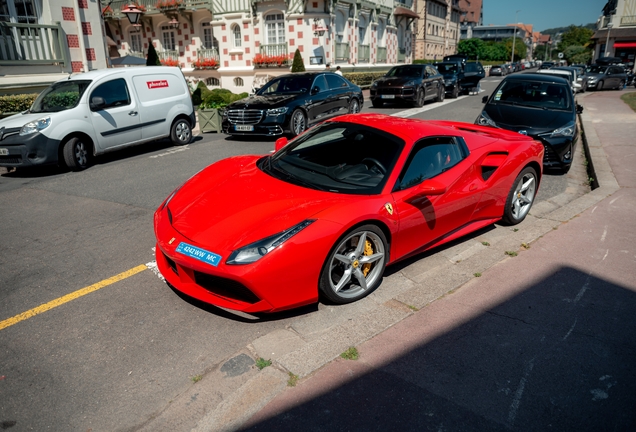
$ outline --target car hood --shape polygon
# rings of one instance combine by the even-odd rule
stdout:
[[[534,135],[551,131],[568,123],[574,120],[575,116],[573,111],[562,111],[522,107],[504,104],[488,104],[485,111],[490,118],[499,126],[506,129],[515,131],[526,130],[528,135]]]
[[[227,109],[262,109],[273,108],[283,106],[299,97],[306,96],[302,94],[299,93],[295,94],[271,95],[254,95],[240,100],[228,105]]]
[[[384,77],[376,81],[377,85],[382,86],[402,86],[409,82],[418,80],[418,78],[400,77]]]
[[[345,195],[314,190],[290,184],[266,174],[257,167],[255,162],[263,156],[240,156],[223,160],[206,168],[183,185],[169,202],[168,207],[171,213],[173,228],[183,235],[198,244],[219,252],[236,249],[287,229],[306,219],[310,218],[338,203],[342,204],[348,201]]]

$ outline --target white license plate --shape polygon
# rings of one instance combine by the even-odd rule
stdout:
[[[236,125],[235,128],[236,131],[252,131],[254,130],[254,126],[250,125]]]
[[[0,148],[0,156],[5,156],[9,155],[9,152],[7,148]]]
[[[381,95],[381,98],[384,99],[394,99],[395,97],[395,95]]]

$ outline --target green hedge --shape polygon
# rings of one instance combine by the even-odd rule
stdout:
[[[385,76],[386,72],[353,72],[351,73],[344,73],[343,76],[353,83],[361,87],[367,87],[371,85],[373,81],[382,77]]]
[[[244,92],[236,95],[227,89],[219,89],[209,90],[203,81],[199,81],[197,87],[192,96],[193,104],[203,109],[221,108],[241,99],[248,97],[248,93]]]
[[[0,113],[9,113],[20,112],[29,109],[36,98],[39,94],[21,94],[19,95],[4,95],[0,96]]]

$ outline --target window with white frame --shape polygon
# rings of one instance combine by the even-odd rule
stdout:
[[[218,42],[214,35],[212,25],[208,22],[202,23],[203,34],[203,38],[202,43],[204,49],[218,48]]]
[[[175,33],[171,26],[162,26],[162,45],[164,50],[175,50],[176,48],[175,37]]]
[[[280,44],[285,43],[284,16],[282,13],[272,13],[265,16],[266,36],[266,44]]]
[[[240,48],[242,45],[241,30],[239,25],[235,24],[232,26],[233,42],[233,46],[236,48]]]
[[[360,44],[364,44],[365,42],[367,27],[366,21],[364,16],[360,16],[358,26],[359,35],[359,39],[358,43]]]
[[[130,35],[130,50],[134,52],[142,52],[141,34],[138,32],[130,32],[129,37]]]
[[[34,0],[0,0],[0,22],[12,22],[26,24],[34,24],[38,23],[40,14],[39,5],[41,3]]]
[[[233,81],[235,86],[237,87],[241,87],[244,86],[244,82],[242,78],[238,77],[235,77]]]
[[[336,16],[336,42],[341,43],[345,40],[344,36],[345,32],[345,29],[347,20],[343,11],[339,10],[338,9]]]
[[[378,46],[380,47],[384,47],[385,45],[385,36],[386,22],[382,19],[381,18],[378,22],[377,31],[377,38]]]

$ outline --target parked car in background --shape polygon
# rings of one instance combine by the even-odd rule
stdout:
[[[580,83],[581,87],[581,92],[585,92],[587,90],[588,84],[588,77],[587,73],[586,68],[585,66],[578,65],[574,65],[570,67],[574,68],[577,72],[577,82]]]
[[[555,67],[545,70],[539,70],[535,72],[541,74],[558,76],[567,79],[569,83],[573,93],[577,92],[575,83],[575,79],[574,75],[571,71],[559,70]]]
[[[577,68],[566,66],[558,66],[550,69],[549,71],[564,71],[570,73],[572,78],[573,88],[576,93],[584,91],[581,78],[579,80],[579,73]]]
[[[541,70],[545,69],[549,69],[554,66],[555,66],[555,62],[548,61],[544,61],[539,68]]]
[[[489,76],[505,76],[506,74],[506,69],[504,65],[495,65],[491,67],[489,72]]]
[[[223,131],[230,135],[253,135],[276,136],[284,134],[299,135],[306,129],[319,122],[338,115],[359,112],[364,102],[361,88],[334,72],[305,72],[283,75],[271,80],[252,96],[235,102],[227,106],[223,115]]]
[[[569,81],[563,77],[547,74],[525,73],[508,76],[499,85],[490,97],[485,96],[482,100],[486,105],[476,120],[477,124],[507,129],[532,137],[542,142],[545,148],[543,163],[545,168],[557,168],[566,173],[570,168],[578,139],[578,130],[575,115],[583,109],[575,103],[574,96]]]
[[[596,64],[591,66],[587,69],[588,81],[588,88],[595,88],[596,90],[600,90],[610,88],[619,90],[624,87],[627,79],[627,76],[623,67],[616,65],[602,65]]]
[[[189,144],[196,119],[189,88],[180,69],[176,67],[153,67],[97,70],[71,76],[55,83],[40,93],[29,110],[0,120],[0,167],[23,167],[50,164],[65,165],[73,171],[83,170],[90,165],[94,156],[130,146],[169,137],[175,145]]]
[[[431,65],[417,64],[409,64],[396,66],[390,69],[385,76],[373,82],[370,88],[370,98],[374,107],[381,107],[387,102],[405,102],[417,107],[422,107],[427,100],[439,101],[443,101],[445,97],[444,78],[436,68]]]

